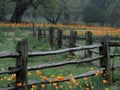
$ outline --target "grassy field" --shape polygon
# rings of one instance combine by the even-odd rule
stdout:
[[[120,88],[120,73],[119,69],[113,73],[115,81],[115,82],[111,84],[107,83],[103,84],[102,80],[104,80],[105,79],[101,77],[101,75],[98,77],[94,76],[92,77],[88,77],[88,80],[80,79],[75,81],[78,82],[76,86],[72,81],[68,84],[67,82],[63,83],[59,83],[55,86],[50,84],[46,85],[42,90],[115,90],[119,90]],[[16,30],[9,32],[4,32],[5,36],[4,41],[0,41],[0,51],[15,51],[17,42],[23,39],[27,39],[28,43],[28,50],[31,51],[42,51],[55,50],[56,48],[51,49],[48,43],[48,41],[47,37],[40,41],[39,41],[31,36],[32,30],[19,30],[15,31]],[[88,63],[84,64],[70,65],[54,68],[46,69],[42,69],[40,70],[41,74],[39,75],[36,74],[36,71],[34,71],[28,72],[28,78],[31,82],[35,80],[35,81],[39,81],[42,79],[39,77],[43,76],[45,76],[48,78],[52,76],[56,77],[59,76],[63,77],[71,75],[78,75],[85,72],[90,71],[91,67],[92,68],[96,69],[100,68],[95,65],[90,63]],[[79,52],[81,55],[82,56],[77,56],[73,58],[70,57],[69,54],[70,53],[66,53],[57,55],[48,56],[36,57],[32,58],[32,57],[28,59],[28,66],[40,65],[43,64],[54,63],[63,61],[67,60],[68,61],[73,59],[77,59],[83,57],[83,51],[79,51]],[[15,59],[10,58],[6,59],[4,59],[0,58],[0,71],[3,71],[8,69],[8,67],[13,66],[15,66]],[[10,75],[1,75],[0,78],[0,87],[6,87],[8,83],[12,82],[15,80],[10,80],[8,79],[12,76]],[[120,65],[120,59],[118,58],[115,58],[111,59],[111,63],[113,63],[112,59],[113,61],[114,59],[114,63],[118,65],[119,63]],[[40,84],[38,84],[37,87],[35,86],[34,90],[41,90],[40,88]],[[82,44],[86,43],[83,41],[78,41],[78,43]],[[112,48],[112,51],[114,51],[114,48]],[[95,63],[99,64],[99,62],[95,62]],[[63,89],[62,87],[63,85]],[[58,88],[60,89],[57,89]]]

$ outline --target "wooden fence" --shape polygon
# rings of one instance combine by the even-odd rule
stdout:
[[[92,43],[92,33],[90,31],[86,32],[85,37],[79,37],[79,35],[77,35],[77,31],[72,31],[71,30],[70,35],[65,35],[63,30],[57,28],[51,27],[49,29],[39,28],[38,31],[38,40],[40,41],[45,38],[46,34],[48,36],[48,40],[51,48],[56,47],[57,49],[62,48],[63,44],[66,43],[68,44],[68,47],[75,47],[76,45],[75,44],[77,40],[86,40],[86,44],[89,45]],[[68,40],[70,41],[66,41],[66,39]]]
[[[73,47],[68,47],[70,48],[63,49],[52,51],[33,52],[28,52],[28,44],[26,40],[19,42],[18,43],[16,47],[16,52],[0,52],[0,58],[16,58],[16,66],[14,67],[9,67],[8,71],[6,71],[0,72],[0,75],[7,74],[11,74],[15,73],[16,75],[16,81],[12,83],[9,84],[7,88],[1,88],[1,90],[19,90],[20,87],[17,87],[16,83],[21,83],[24,85],[21,88],[24,90],[28,90],[28,87],[34,84],[41,83],[49,83],[50,78],[49,78],[45,81],[28,83],[27,76],[27,71],[37,70],[47,68],[58,67],[60,66],[73,64],[84,63],[99,60],[100,62],[100,69],[98,70],[89,71],[85,73],[79,75],[73,76],[76,80],[77,79],[88,76],[94,75],[97,71],[102,70],[106,74],[105,77],[108,82],[111,82],[111,76],[110,74],[111,70],[110,61],[110,57],[116,56],[120,56],[120,54],[116,55],[110,55],[109,50],[109,46],[113,46],[115,45],[120,46],[120,44],[114,43],[108,43],[106,39],[106,37],[101,37],[100,42],[100,43],[89,45]],[[46,64],[38,65],[30,67],[27,66],[28,60],[29,57],[42,56],[50,55],[54,55],[69,52],[79,51],[82,50],[86,50],[90,51],[89,55],[87,56],[90,56],[83,59],[73,60],[60,62],[52,64]],[[70,78],[69,77],[65,77],[65,80],[55,81],[54,79],[53,82],[62,82],[70,80]],[[93,53],[97,53],[98,55],[99,56],[93,57],[92,58],[91,52]],[[99,51],[94,51],[95,48],[99,48]],[[118,66],[117,66],[113,68],[120,67]]]

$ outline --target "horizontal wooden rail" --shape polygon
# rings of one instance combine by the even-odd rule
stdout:
[[[66,76],[64,80],[61,80],[57,81],[51,78],[49,78],[45,81],[36,81],[28,82],[28,84],[29,86],[40,83],[43,84],[51,83],[48,81],[52,80],[52,84],[53,83],[61,82],[70,81],[70,77],[68,75],[67,78]],[[73,76],[74,79],[78,79],[90,76],[95,75],[95,74],[97,71],[101,71],[105,70],[105,68],[101,68],[101,69],[90,71],[87,72],[79,75]]]
[[[4,71],[0,72],[0,76],[2,74],[8,74],[15,73],[23,68],[20,67],[12,70]]]
[[[38,52],[28,52],[28,56],[31,57],[35,56],[39,56],[52,55],[63,53],[72,51],[76,51],[86,49],[94,49],[95,48],[103,46],[100,44],[95,44],[93,45],[79,46],[80,47],[68,48],[54,51],[50,51]],[[7,58],[8,57],[15,58],[20,56],[20,54],[16,52],[0,52],[0,58]]]
[[[120,42],[108,42],[109,46],[120,46]]]
[[[119,70],[120,66],[120,65],[114,65],[114,66],[110,68],[112,69],[117,69],[118,68]]]
[[[110,57],[120,57],[120,54],[110,54]]]
[[[21,55],[18,54],[20,53],[14,52],[7,52],[3,51],[5,52],[0,52],[0,58],[5,58],[10,57],[15,58]]]
[[[100,54],[99,51],[91,49],[88,50],[92,52],[94,53],[99,54]]]
[[[28,55],[29,57],[38,56],[52,55],[59,54],[67,52],[75,51],[87,49],[92,49],[97,48],[103,46],[100,44],[92,44],[94,45],[89,45],[76,47],[72,48],[61,49],[61,50],[52,51],[38,52],[29,52]]]
[[[0,90],[14,90],[18,88],[16,87],[9,87],[5,88],[0,88]]]
[[[92,57],[83,59],[75,60],[68,61],[60,62],[52,64],[45,64],[36,66],[28,67],[28,71],[41,69],[48,68],[57,67],[66,65],[75,64],[89,62],[94,61],[99,59],[103,57],[104,56],[99,56],[97,57]]]

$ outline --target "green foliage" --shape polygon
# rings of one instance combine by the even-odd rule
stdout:
[[[103,10],[99,8],[94,5],[90,5],[86,7],[83,11],[83,21],[87,23],[105,23],[107,21],[106,16],[104,10]]]

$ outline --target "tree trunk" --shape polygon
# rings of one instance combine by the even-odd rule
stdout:
[[[16,4],[16,6],[13,14],[11,18],[11,22],[16,23],[22,22],[21,21],[23,16],[25,11],[26,11],[28,4],[29,3],[22,3],[19,1],[17,1]]]
[[[3,22],[4,20],[5,22],[5,9],[3,8],[1,8],[0,20]]]
[[[64,22],[65,24],[69,24],[70,22],[70,14],[66,12],[64,12]]]

